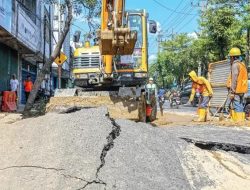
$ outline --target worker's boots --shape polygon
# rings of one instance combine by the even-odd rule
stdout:
[[[236,112],[233,110],[231,110],[231,121],[236,122],[241,122],[245,121],[245,112]]]
[[[207,110],[205,109],[198,109],[198,115],[200,117],[196,120],[192,120],[195,122],[206,122],[207,120]]]

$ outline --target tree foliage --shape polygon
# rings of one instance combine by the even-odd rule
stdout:
[[[163,77],[157,77],[160,86],[163,82],[163,78],[166,84],[172,84],[175,80],[179,85],[186,78],[189,71],[193,69],[197,71],[198,65],[201,62],[202,74],[206,75],[208,68],[208,63],[221,60],[226,59],[228,52],[231,47],[239,47],[245,55],[249,50],[249,42],[247,42],[247,30],[249,33],[250,23],[250,5],[248,0],[244,0],[240,1],[236,0],[210,0],[205,11],[200,13],[199,24],[200,32],[197,34],[197,38],[192,38],[187,34],[178,34],[173,38],[161,44],[163,51],[158,56],[158,61],[151,65],[150,72],[153,73],[161,69]]]

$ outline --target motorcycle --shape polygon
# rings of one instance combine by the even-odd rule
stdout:
[[[181,105],[180,95],[179,97],[178,93],[174,92],[176,93],[173,93],[172,97],[170,99],[170,107],[173,108],[177,108],[178,110],[180,103]]]

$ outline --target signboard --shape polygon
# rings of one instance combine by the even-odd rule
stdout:
[[[11,26],[12,10],[12,1],[8,0],[0,0],[0,26],[1,26],[8,31],[11,32]]]
[[[18,39],[23,42],[23,43],[34,51],[38,51],[39,49],[39,43],[41,40],[41,38],[39,36],[39,29],[36,25],[22,9],[20,6],[18,12],[19,12],[18,19]]]
[[[62,51],[59,56],[56,58],[54,62],[58,65],[60,66],[61,65],[67,60],[67,57]]]

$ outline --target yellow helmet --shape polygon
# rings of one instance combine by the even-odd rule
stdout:
[[[229,51],[229,55],[230,57],[239,56],[241,55],[241,50],[238,48],[235,47],[233,48]]]

